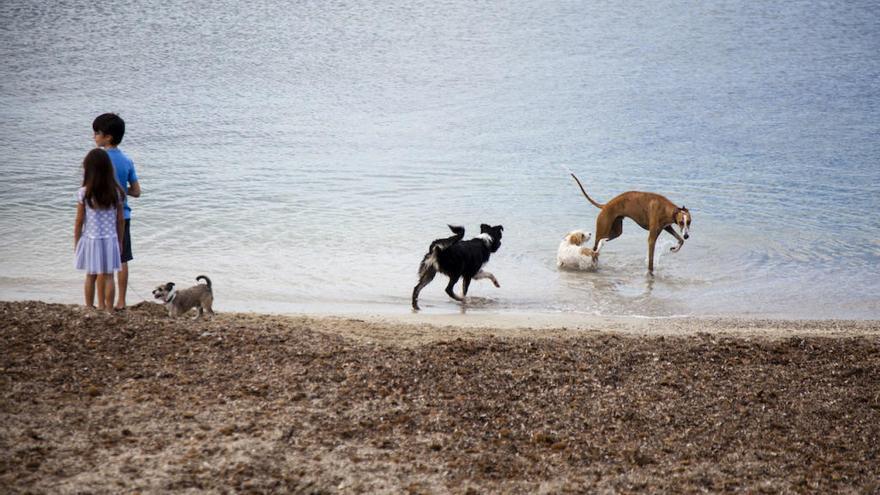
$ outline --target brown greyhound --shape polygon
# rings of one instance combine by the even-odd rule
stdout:
[[[686,207],[678,207],[664,196],[655,193],[631,191],[620,194],[605,204],[598,203],[589,197],[578,178],[572,172],[572,176],[588,201],[601,210],[596,221],[594,248],[595,256],[598,257],[602,239],[613,240],[622,234],[623,217],[628,217],[649,232],[648,243],[648,271],[652,276],[655,244],[660,233],[665,230],[678,240],[678,245],[671,248],[671,252],[677,252],[689,236],[689,228],[692,218]],[[681,237],[672,227],[673,223],[681,229]]]

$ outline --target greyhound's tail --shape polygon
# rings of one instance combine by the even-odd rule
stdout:
[[[203,275],[200,275],[196,277],[196,279],[197,281],[203,279],[205,280],[208,289],[211,290],[212,285],[211,281],[207,276]]]
[[[601,210],[605,205],[601,204],[593,200],[587,193],[578,178],[572,172],[571,175],[573,177],[583,194],[589,202]]]

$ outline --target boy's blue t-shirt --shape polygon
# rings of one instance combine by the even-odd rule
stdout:
[[[118,148],[107,148],[106,151],[110,157],[115,170],[117,180],[124,191],[127,191],[128,186],[138,181],[133,161]],[[124,203],[124,219],[130,219],[131,215],[131,210],[128,204],[127,197]]]

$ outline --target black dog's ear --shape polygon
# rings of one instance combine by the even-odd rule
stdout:
[[[485,233],[492,228],[491,227],[491,226],[487,224],[482,224],[480,225],[481,233]]]
[[[498,225],[497,228],[501,231],[505,230],[504,229],[502,225]]]
[[[170,282],[166,284],[166,290],[172,290],[175,285],[173,282]]]

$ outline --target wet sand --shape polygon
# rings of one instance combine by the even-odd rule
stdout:
[[[621,492],[876,493],[880,485],[880,322],[707,319],[613,319],[571,315],[429,315],[332,317],[220,314],[210,321],[170,320],[160,306],[146,302],[117,315],[90,313],[76,306],[26,302],[1,302],[0,307],[0,486],[4,492],[101,493],[225,492],[290,493],[510,493]]]

